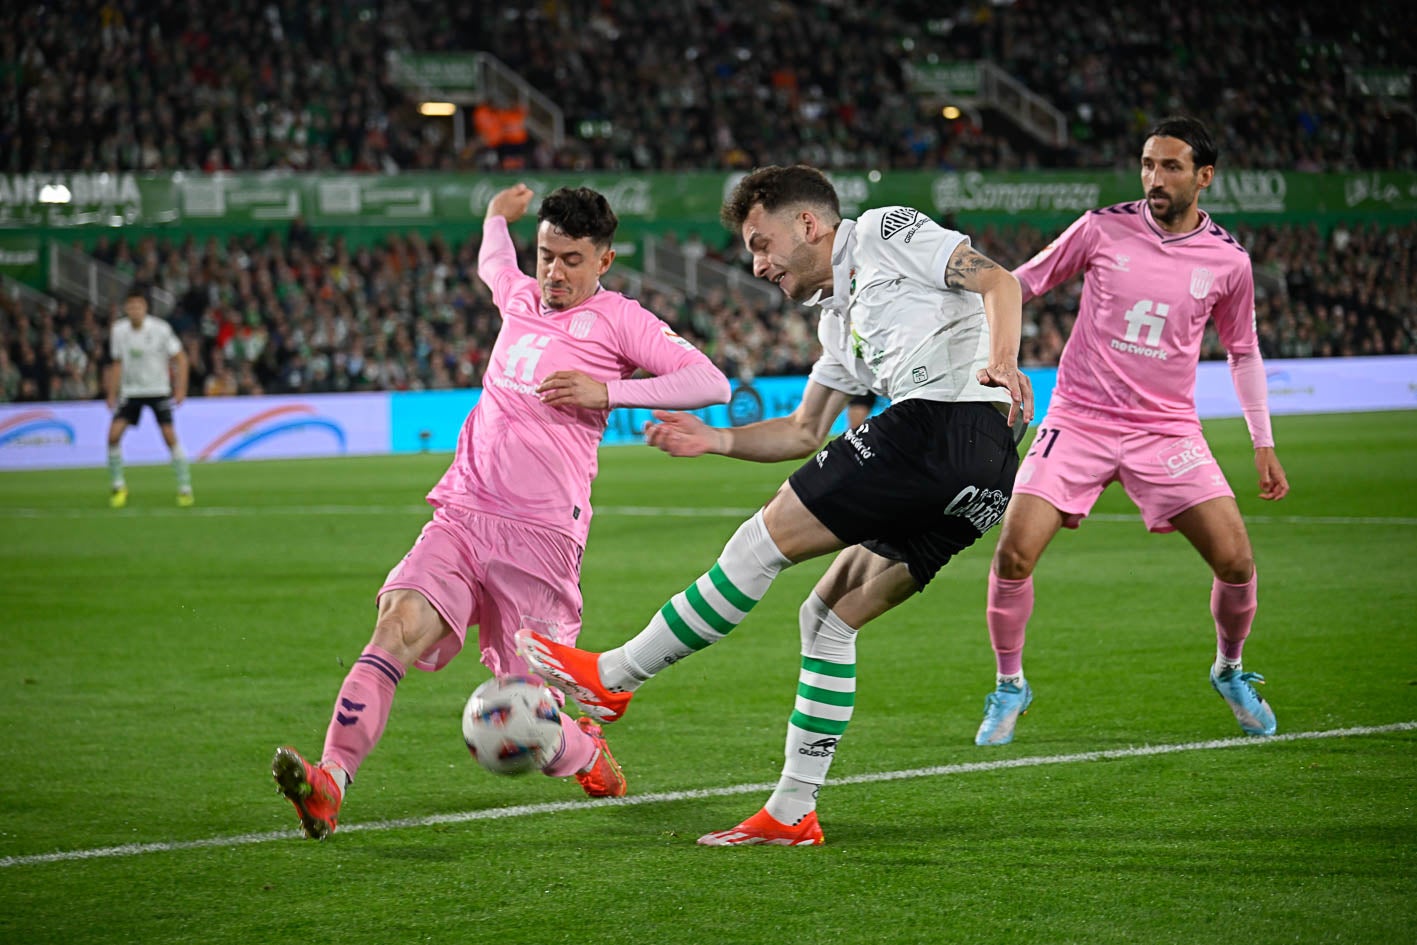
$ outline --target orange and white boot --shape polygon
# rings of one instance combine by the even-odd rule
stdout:
[[[708,833],[697,840],[698,845],[715,846],[756,845],[774,845],[795,846],[820,845],[824,843],[824,837],[815,811],[810,812],[795,825],[787,825],[775,819],[764,809],[731,829]]]

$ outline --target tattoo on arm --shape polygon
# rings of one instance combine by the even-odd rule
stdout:
[[[965,289],[974,291],[979,277],[986,271],[998,269],[998,265],[987,257],[967,247],[962,247],[960,251],[952,255],[945,272],[945,284],[952,289]]]

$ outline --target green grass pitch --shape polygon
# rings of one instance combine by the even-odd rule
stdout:
[[[986,569],[996,532],[945,569],[927,591],[861,633],[857,711],[821,800],[824,848],[704,849],[692,841],[754,812],[777,777],[797,673],[796,609],[826,561],[790,569],[732,637],[653,680],[608,734],[630,780],[633,803],[587,803],[572,780],[492,777],[473,764],[459,738],[460,708],[486,671],[467,653],[440,674],[409,672],[385,735],[346,802],[340,831],[327,843],[303,842],[267,771],[272,749],[286,742],[317,755],[338,685],[372,630],[374,592],[429,515],[420,498],[449,461],[446,455],[196,466],[197,508],[176,509],[167,467],[130,469],[130,508],[108,510],[103,470],[0,474],[0,583],[4,596],[0,705],[0,943],[654,943],[1391,943],[1417,941],[1417,468],[1417,411],[1275,420],[1293,494],[1280,504],[1261,503],[1242,423],[1210,422],[1206,430],[1249,519],[1260,571],[1260,610],[1246,665],[1264,674],[1282,734],[1324,737],[1245,740],[1205,675],[1214,650],[1207,568],[1179,536],[1149,536],[1115,485],[1080,531],[1061,535],[1041,561],[1025,666],[1037,697],[1012,746],[987,751],[971,744],[994,673],[983,617]],[[742,517],[768,498],[792,467],[667,458],[645,448],[605,449],[584,573],[586,647],[602,650],[638,630],[663,601],[707,568]]]

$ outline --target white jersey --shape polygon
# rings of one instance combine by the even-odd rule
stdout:
[[[944,276],[949,258],[969,237],[940,226],[918,210],[899,206],[868,210],[857,221],[841,220],[833,245],[833,294],[820,302],[819,338],[824,349],[809,377],[821,385],[856,396],[871,390],[896,402],[912,399],[1010,403],[1008,389],[985,387],[977,382],[976,373],[989,364],[990,334],[980,293],[945,287]]]
[[[113,360],[120,368],[119,398],[123,400],[139,397],[166,397],[172,394],[169,360],[181,352],[182,347],[175,333],[167,322],[148,314],[144,319],[141,328],[135,330],[130,320],[124,317],[115,323],[111,332],[110,353]]]

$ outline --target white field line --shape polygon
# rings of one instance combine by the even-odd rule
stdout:
[[[1259,748],[1277,744],[1332,738],[1376,735],[1417,730],[1417,720],[1382,725],[1282,734],[1266,738],[1239,737],[1188,743],[1156,745],[1058,755],[1004,759],[856,775],[829,781],[828,786],[938,777],[1052,765],[1086,763],[1239,747]],[[620,798],[541,803],[373,822],[345,824],[338,829],[341,834],[365,831],[384,831],[578,811],[604,807],[635,806],[772,791],[775,781],[721,787],[645,794]],[[233,847],[297,838],[299,831],[286,830],[186,841],[158,842],[0,858],[0,869],[93,859],[131,857],[144,854]]]
[[[144,517],[177,518],[283,516],[364,516],[390,515],[431,516],[431,507],[425,504],[402,505],[224,506],[181,508],[156,507],[122,509],[0,508],[0,518],[37,519],[74,519]],[[756,507],[671,507],[610,505],[595,508],[596,514],[607,516],[711,518],[747,518],[757,511]],[[1417,526],[1417,517],[1383,516],[1296,516],[1251,515],[1244,518],[1247,523],[1257,525],[1390,526],[1405,527]],[[1140,514],[1103,513],[1088,516],[1087,522],[1141,524]]]

